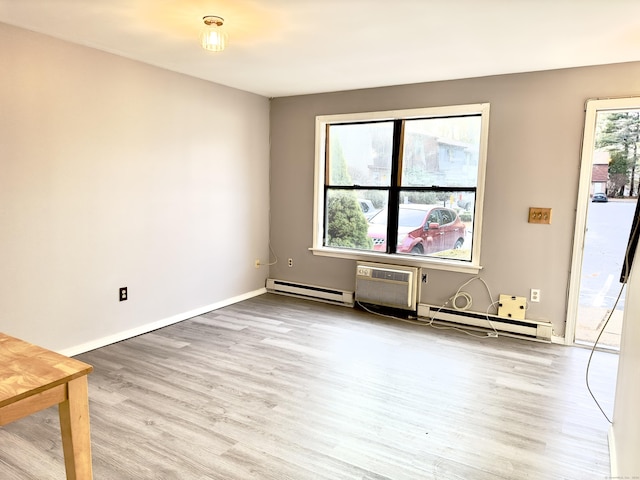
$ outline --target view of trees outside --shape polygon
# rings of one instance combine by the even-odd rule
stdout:
[[[373,241],[367,236],[368,224],[364,214],[359,204],[355,190],[328,190],[326,200],[326,209],[329,213],[326,225],[326,246],[362,249],[372,249]],[[331,142],[330,185],[337,185],[342,186],[353,185],[347,166],[340,142]]]
[[[606,149],[610,154],[609,177],[607,188],[607,194],[611,197],[636,197],[638,193],[638,146],[640,142],[640,112],[636,110],[599,114],[596,129],[596,148]]]
[[[392,181],[394,121],[381,121],[330,125],[328,130],[329,148],[325,205],[325,246],[378,250],[384,239],[374,238],[375,249],[369,222],[377,213],[376,222],[387,224],[388,189]],[[436,205],[453,209],[466,226],[469,240],[463,243],[464,251],[451,253],[452,259],[471,260],[471,238],[478,170],[481,117],[477,115],[466,116],[405,120],[404,125],[402,169],[400,181],[403,187],[420,187],[424,190],[401,190],[399,202],[405,204]],[[469,187],[466,191],[438,191],[435,187]],[[406,232],[398,231],[398,239],[406,237]],[[451,250],[453,245],[458,247],[460,242],[454,242],[444,250]],[[426,252],[426,249],[416,248],[412,252]],[[370,187],[387,187],[380,190]]]
[[[330,177],[329,181],[331,186],[342,185],[380,186],[389,187],[391,180],[392,146],[393,142],[393,122],[366,123],[338,125],[331,125],[329,132],[330,152],[329,163]]]
[[[343,186],[390,186],[393,131],[393,122],[381,122],[330,126],[329,134],[328,183],[330,187]],[[325,200],[326,204],[325,246],[372,250],[373,242],[368,236],[368,217],[386,207],[388,199],[384,191],[352,189],[348,190],[328,188]],[[374,210],[365,213],[360,204],[361,200],[367,200]],[[372,170],[371,165],[380,166]]]

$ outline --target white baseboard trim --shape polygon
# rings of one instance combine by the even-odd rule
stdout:
[[[608,441],[610,460],[610,470],[611,474],[610,478],[623,478],[619,477],[618,470],[617,454],[616,447],[614,429],[612,424],[609,429],[608,436]]]
[[[130,338],[156,330],[220,308],[240,302],[257,296],[266,293],[266,288],[263,288],[250,292],[182,313],[143,325],[111,335],[97,339],[72,347],[56,352],[69,357],[70,357],[112,344]]]

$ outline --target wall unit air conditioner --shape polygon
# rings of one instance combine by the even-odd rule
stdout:
[[[406,310],[416,311],[419,300],[419,290],[420,268],[367,262],[358,262],[356,268],[356,279],[355,300],[362,303],[389,307]]]

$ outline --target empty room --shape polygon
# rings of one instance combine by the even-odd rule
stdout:
[[[569,479],[640,478],[640,383],[640,260],[633,261],[638,246],[640,158],[640,4],[624,0],[555,2],[372,0],[321,1],[90,1],[0,0],[0,419],[0,479],[426,479]]]

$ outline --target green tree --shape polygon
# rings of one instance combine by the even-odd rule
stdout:
[[[371,249],[373,245],[372,240],[367,236],[368,228],[368,223],[359,205],[356,193],[350,190],[336,190],[329,189],[327,193],[326,206],[326,216],[327,222],[325,242],[327,246],[363,249]],[[337,185],[344,186],[353,184],[347,170],[347,164],[340,143],[332,140],[330,151],[330,185]]]
[[[630,111],[609,113],[603,118],[596,141],[596,148],[608,147],[612,160],[609,167],[609,171],[614,195],[624,196],[624,186],[629,183],[629,196],[633,196],[636,192],[635,177],[638,161],[638,145],[640,141],[640,111]]]
[[[337,185],[344,186],[353,184],[347,169],[347,166],[342,147],[339,141],[333,140],[332,139],[330,147],[330,156],[329,160],[330,176],[330,185],[334,186]]]
[[[630,162],[625,153],[617,151],[611,151],[610,156],[611,160],[609,164],[609,176],[608,189],[611,195],[620,197],[624,196],[625,187],[629,181]]]
[[[371,249],[373,246],[372,240],[367,236],[368,228],[368,224],[358,204],[355,193],[351,191],[342,190],[328,191],[327,206],[327,219],[326,246],[353,248],[362,249]]]

